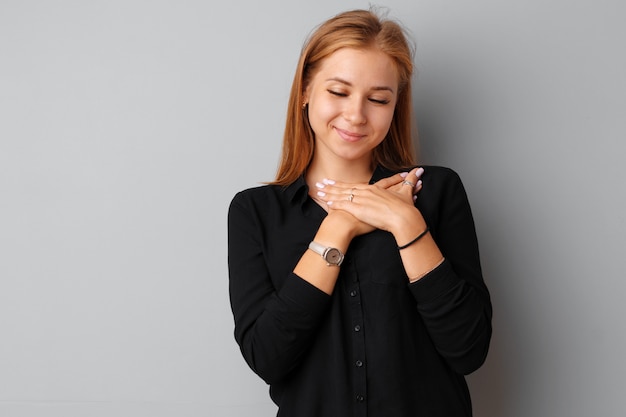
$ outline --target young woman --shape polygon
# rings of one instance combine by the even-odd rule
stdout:
[[[279,417],[346,417],[471,416],[471,404],[464,376],[480,367],[485,360],[491,335],[491,303],[482,276],[474,224],[463,185],[454,171],[441,167],[415,167],[412,144],[412,113],[411,98],[412,52],[401,26],[370,11],[356,10],[340,14],[319,26],[304,46],[291,90],[280,168],[273,183],[239,192],[231,202],[228,220],[228,254],[231,304],[235,321],[235,337],[249,366],[270,385],[270,395],[279,408]]]

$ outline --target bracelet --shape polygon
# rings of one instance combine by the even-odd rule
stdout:
[[[408,243],[402,246],[398,246],[398,248],[396,249],[400,250],[404,249],[410,246],[418,241],[423,237],[429,232],[429,227],[425,227],[427,228],[419,235],[414,239]]]
[[[414,283],[418,281],[435,270],[436,269],[445,261],[445,258],[442,258],[433,268],[426,272],[425,272],[417,277],[409,279],[409,283]]]

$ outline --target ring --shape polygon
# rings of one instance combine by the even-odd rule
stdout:
[[[355,189],[356,188],[352,188],[351,192],[348,199],[350,203],[351,202],[352,202],[354,198],[354,196],[353,192]]]
[[[403,180],[405,181],[402,181],[402,185],[409,185],[413,187],[415,187],[415,184],[407,180]]]

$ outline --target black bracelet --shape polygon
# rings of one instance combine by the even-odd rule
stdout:
[[[406,248],[410,246],[421,239],[423,237],[429,232],[429,227],[425,227],[427,228],[419,235],[414,239],[408,243],[402,246],[398,246],[398,250],[401,250]]]

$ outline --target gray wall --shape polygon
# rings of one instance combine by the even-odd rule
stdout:
[[[301,43],[313,25],[344,9],[369,6],[367,1],[223,1],[34,1],[0,0],[0,416],[18,416],[272,416],[275,412],[264,385],[245,365],[234,342],[227,293],[225,212],[234,192],[272,178],[278,157],[287,96]],[[626,405],[624,390],[626,335],[624,320],[625,191],[621,163],[626,153],[626,97],[623,2],[610,0],[438,1],[395,0],[384,3],[411,29],[417,42],[416,116],[419,121],[423,162],[453,166],[463,177],[474,209],[485,272],[495,308],[493,346],[486,365],[469,378],[477,417],[622,416]]]

